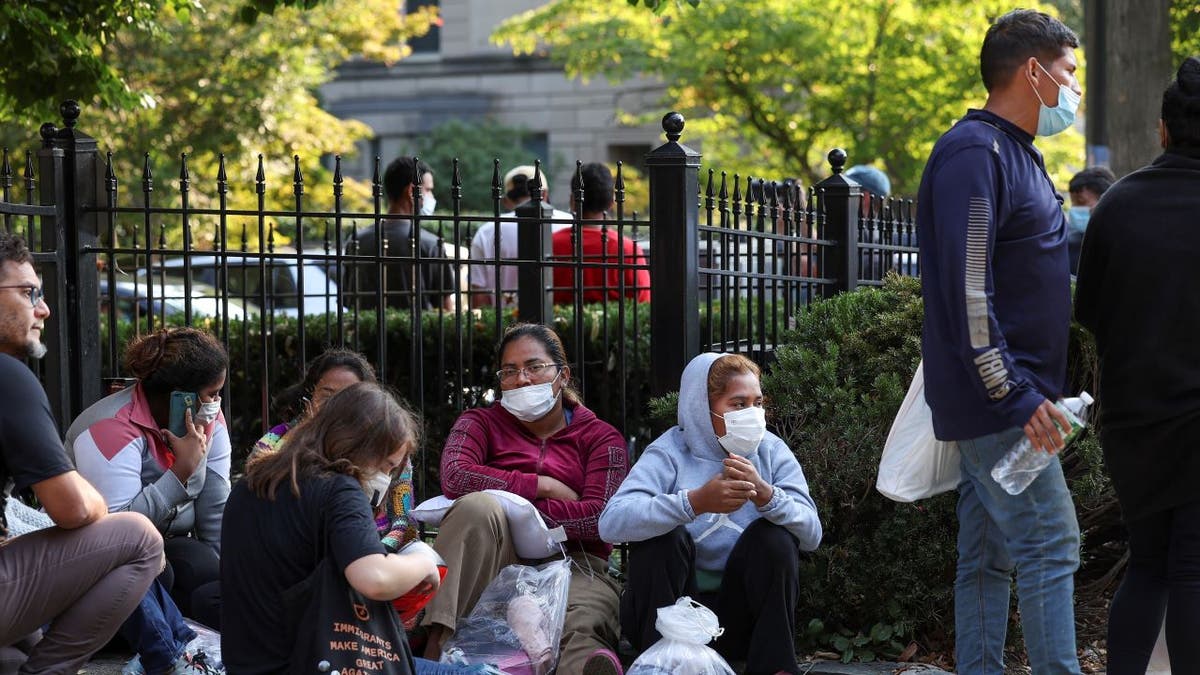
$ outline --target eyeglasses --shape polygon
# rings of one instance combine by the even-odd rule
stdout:
[[[6,285],[0,286],[0,289],[24,289],[31,303],[31,306],[36,309],[44,298],[44,292],[43,288],[29,284],[23,285]]]
[[[558,368],[560,364],[550,363],[538,363],[526,366],[522,368],[504,368],[495,372],[498,379],[502,384],[517,379],[521,374],[525,374],[530,380],[538,380],[548,368]]]

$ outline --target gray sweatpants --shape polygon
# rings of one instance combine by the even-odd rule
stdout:
[[[71,531],[54,527],[29,533],[0,544],[0,645],[11,645],[48,623],[50,627],[33,648],[19,673],[76,673],[98,649],[108,642],[140,601],[163,566],[162,537],[146,517],[128,512],[108,515],[94,523]]]

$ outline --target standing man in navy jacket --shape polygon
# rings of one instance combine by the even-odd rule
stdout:
[[[927,397],[937,438],[957,442],[962,456],[955,607],[957,672],[963,675],[1002,674],[1012,572],[1015,566],[1023,632],[1033,673],[1080,673],[1076,652],[1073,607],[1073,575],[1079,564],[1079,528],[1060,464],[1055,460],[1022,494],[1010,496],[989,476],[992,466],[1024,435],[1041,451],[1056,453],[1063,445],[1053,421],[1067,422],[1052,403],[1063,395],[1071,306],[1066,223],[1061,204],[1033,141],[1035,135],[1052,135],[1070,127],[1082,92],[1075,77],[1077,36],[1057,19],[1036,11],[1015,10],[998,18],[986,33],[979,66],[988,97],[983,110],[972,110],[937,142],[924,171],[917,203],[925,312],[922,342]]]

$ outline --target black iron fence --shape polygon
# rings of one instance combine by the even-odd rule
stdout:
[[[179,198],[169,205],[155,203],[162,184],[147,160],[140,176],[121,179],[93,140],[76,129],[78,106],[63,104],[64,127],[42,126],[42,149],[26,154],[22,175],[12,169],[7,149],[0,170],[3,227],[26,236],[36,253],[53,313],[45,331],[50,354],[41,373],[62,426],[104,393],[103,381],[122,377],[121,351],[129,339],[164,325],[200,325],[212,331],[230,349],[231,367],[224,397],[236,454],[244,454],[263,431],[282,419],[276,405],[279,392],[299,381],[305,363],[327,346],[344,346],[364,352],[381,376],[424,414],[429,449],[417,462],[418,499],[436,493],[437,448],[459,411],[491,401],[495,390],[493,349],[504,327],[518,320],[548,323],[562,335],[586,403],[639,446],[654,432],[645,408],[649,397],[674,390],[685,363],[701,350],[740,351],[766,363],[798,310],[811,300],[879,282],[890,271],[917,273],[912,202],[864,199],[860,186],[842,176],[845,152],[830,152],[831,177],[808,189],[709,169],[701,182],[700,155],[679,142],[685,123],[675,112],[662,119],[668,141],[647,155],[649,214],[626,213],[623,168],[617,165],[614,208],[603,221],[554,211],[542,201],[539,180],[531,181],[531,201],[510,214],[503,210],[500,160],[492,168],[490,213],[463,213],[459,166],[452,167],[449,215],[389,217],[377,158],[370,211],[344,209],[340,158],[329,186],[307,184],[297,161],[289,177],[295,202],[278,209],[266,202],[268,180],[261,157],[254,183],[255,209],[230,208],[224,162],[214,178],[192,178],[185,155],[170,180]],[[472,236],[482,228],[492,251],[510,251],[499,258],[471,257]],[[332,209],[312,209],[305,198],[315,189],[330,190]]]

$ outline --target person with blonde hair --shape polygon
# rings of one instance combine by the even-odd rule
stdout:
[[[746,673],[799,673],[793,646],[799,591],[800,552],[816,550],[823,532],[803,471],[786,442],[766,430],[759,366],[742,355],[707,353],[695,357],[684,370],[679,390],[678,424],[650,444],[601,515],[598,528],[605,542],[630,542],[628,580],[621,604],[621,626],[635,650],[645,650],[660,638],[655,626],[657,610],[687,595],[714,609],[724,630],[715,647],[727,659],[746,660]]]

